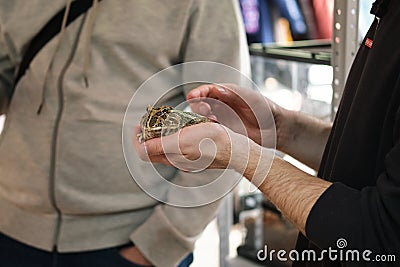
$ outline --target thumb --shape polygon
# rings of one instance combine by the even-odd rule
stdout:
[[[153,156],[162,155],[170,153],[171,154],[180,153],[179,146],[179,134],[180,130],[176,133],[171,135],[151,139],[145,142],[144,143],[145,150],[148,156]]]

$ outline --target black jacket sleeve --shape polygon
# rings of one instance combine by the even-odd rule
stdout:
[[[345,249],[356,249],[361,252],[365,250],[371,250],[372,254],[370,256],[371,260],[375,260],[375,255],[395,255],[397,262],[400,261],[400,149],[400,138],[398,138],[394,146],[386,156],[384,163],[385,170],[378,176],[376,186],[370,186],[357,190],[348,186],[340,182],[333,183],[324,193],[319,199],[313,208],[308,218],[306,226],[306,232],[308,237],[311,241],[322,249],[330,247],[337,249],[337,241],[343,237],[347,242]],[[394,132],[397,134],[398,130]]]

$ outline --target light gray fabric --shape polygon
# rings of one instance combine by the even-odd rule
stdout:
[[[18,85],[8,109],[5,96],[12,86],[13,76],[29,41],[51,17],[65,5],[65,0],[14,0],[0,2],[0,103],[7,116],[6,126],[0,138],[0,231],[24,243],[46,250],[51,250],[56,242],[59,252],[68,252],[98,249],[126,243],[130,237],[143,253],[157,266],[175,266],[192,249],[197,236],[214,215],[217,204],[193,209],[182,209],[161,205],[143,192],[133,181],[124,162],[121,144],[121,134],[124,111],[131,97],[140,84],[156,72],[177,63],[196,60],[209,60],[223,63],[245,71],[249,70],[246,42],[235,0],[184,0],[145,0],[129,1],[123,0],[103,1],[99,3],[92,28],[88,26],[87,17],[82,16],[68,26],[58,48],[58,38],[54,38],[37,56]],[[90,62],[87,72],[83,73],[86,45],[84,36],[90,31]],[[59,99],[60,85],[63,92],[63,109],[58,132],[55,136],[54,129],[60,107]],[[54,177],[51,177],[52,139],[57,148],[54,160]],[[41,114],[36,114],[41,101],[43,88],[45,88],[45,101]],[[55,205],[62,215],[59,224]],[[197,180],[207,176],[206,172],[198,175]],[[87,74],[88,89],[83,77]],[[184,179],[186,174],[180,173],[180,180]],[[59,236],[53,236],[59,226]],[[54,54],[53,64],[48,67]]]

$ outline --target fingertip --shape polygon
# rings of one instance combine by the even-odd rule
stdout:
[[[214,86],[214,92],[220,95],[222,94],[223,95],[228,95],[232,90],[229,88],[223,85],[218,85]]]
[[[196,88],[197,89],[194,89],[188,93],[187,98],[188,99],[196,98],[200,98],[200,90]]]
[[[147,151],[145,147],[144,143],[142,143],[140,144],[137,140],[136,143],[135,147],[138,155],[141,160],[145,161],[149,161],[149,154],[148,156]]]
[[[134,134],[138,134],[142,132],[141,129],[142,128],[138,125],[137,124],[134,128]]]
[[[149,151],[151,151],[151,144],[150,140],[146,140],[148,141],[144,141],[142,144],[144,151],[147,155],[149,155]]]
[[[190,99],[196,98],[207,97],[211,88],[214,85],[207,84],[206,85],[202,85],[192,90],[188,93],[187,97],[188,101]]]
[[[218,123],[218,120],[216,116],[214,115],[209,115],[208,118],[212,121]]]
[[[210,114],[211,114],[211,109],[210,105],[204,102],[200,102],[202,103],[199,103],[197,109],[198,109],[198,113],[204,116],[206,116]]]
[[[154,138],[144,142],[143,145],[145,151],[148,156],[152,156],[159,155],[163,154],[163,147],[161,143],[161,138]]]
[[[222,93],[226,93],[226,91],[223,87],[217,86],[214,87],[218,90],[218,91]]]

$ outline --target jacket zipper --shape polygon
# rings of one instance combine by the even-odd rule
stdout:
[[[49,179],[49,191],[50,201],[56,213],[56,223],[55,228],[53,234],[53,238],[52,243],[53,251],[56,252],[59,239],[62,220],[62,213],[60,209],[57,204],[55,184],[56,174],[56,167],[58,144],[58,140],[60,125],[64,111],[64,91],[63,84],[65,75],[72,61],[78,46],[79,40],[86,16],[86,13],[80,25],[70,53],[67,60],[62,68],[59,76],[57,82],[58,106],[52,137],[51,148],[50,172]]]

